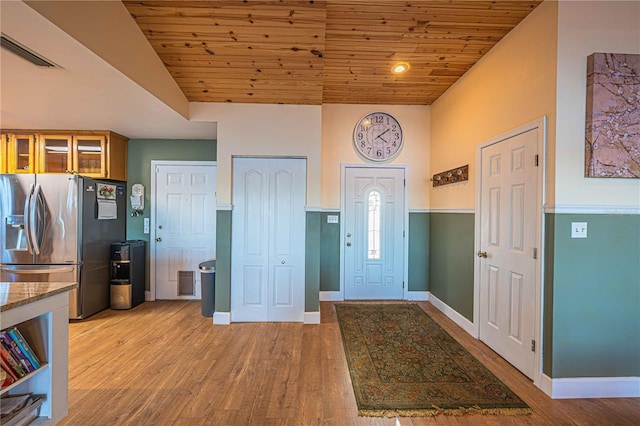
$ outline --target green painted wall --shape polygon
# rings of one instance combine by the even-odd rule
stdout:
[[[429,213],[409,213],[409,251],[408,255],[409,269],[409,280],[408,287],[410,291],[428,291],[429,275]],[[320,218],[320,291],[340,291],[340,225],[327,223],[327,216],[332,215],[340,216],[340,212],[322,212]]]
[[[323,212],[320,216],[320,280],[319,287],[320,291],[340,291],[340,225],[333,223],[327,223],[327,215],[334,215],[340,216],[339,212]]]
[[[128,202],[127,207],[127,239],[146,240],[146,281],[145,288],[149,291],[149,234],[143,234],[143,218],[150,218],[151,160],[160,160],[201,161],[215,161],[217,143],[213,140],[169,140],[147,139],[131,139],[128,143],[127,178],[128,195],[131,195],[131,185],[141,182],[145,187],[145,207],[143,215],[131,217],[131,209]]]
[[[230,312],[231,273],[231,224],[232,212],[229,210],[218,210],[216,222],[216,277],[215,300],[215,312]]]
[[[429,262],[430,218],[429,213],[410,213],[409,218],[408,241],[408,291],[429,291]]]
[[[474,214],[468,213],[429,213],[429,291],[449,306],[469,320],[473,322],[474,274],[473,276],[474,254]]]
[[[553,292],[554,284],[553,279],[555,246],[554,248],[555,224],[555,214],[545,214],[544,257],[544,290],[543,301],[544,305],[543,314],[543,351],[542,355],[543,359],[543,373],[549,377],[552,377],[553,355]]]
[[[556,214],[554,221],[553,305],[552,354],[552,378],[587,377],[617,377],[640,376],[640,215],[594,215]],[[570,237],[571,222],[588,222],[588,239],[574,239]]]
[[[321,212],[306,212],[306,238],[305,242],[306,246],[305,277],[305,312],[320,312],[319,297],[320,275],[320,264],[321,250],[320,246],[321,230]]]

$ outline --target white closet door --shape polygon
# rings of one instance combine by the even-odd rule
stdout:
[[[533,341],[535,329],[535,291],[537,258],[534,254],[537,233],[536,218],[537,170],[536,162],[538,130],[532,130],[482,149],[481,211],[480,272],[480,339],[531,379],[535,368],[535,355]]]
[[[232,259],[231,296],[231,317],[233,322],[276,321],[304,321],[305,282],[305,227],[306,163],[305,159],[255,158],[235,158],[233,165]]]

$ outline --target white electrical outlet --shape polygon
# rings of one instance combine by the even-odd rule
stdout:
[[[337,224],[338,222],[338,215],[327,215],[327,223],[332,223]]]
[[[572,222],[571,225],[571,238],[587,238],[587,222]]]
[[[148,218],[144,218],[144,222],[143,229],[144,234],[149,234],[150,230],[150,219]]]

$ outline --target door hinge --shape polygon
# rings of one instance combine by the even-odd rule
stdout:
[[[403,183],[406,188],[406,179],[403,179],[403,182],[405,183]]]
[[[537,259],[537,248],[533,248],[533,259]]]
[[[539,165],[539,156],[537,153],[535,156],[535,166],[538,167]]]
[[[531,340],[531,351],[534,352],[535,352],[536,347],[535,340]]]
[[[403,238],[407,237],[406,236],[406,231],[403,230]]]
[[[402,285],[403,290],[405,287],[405,283],[403,280]]]

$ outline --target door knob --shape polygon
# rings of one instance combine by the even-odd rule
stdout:
[[[163,241],[162,240],[162,239],[163,238],[159,237],[154,241],[159,242]]]
[[[347,242],[346,245],[348,247],[352,246],[351,245],[351,242]]]
[[[347,237],[351,237],[351,233],[347,233],[346,237],[347,235]]]
[[[478,251],[477,256],[483,258],[487,258],[488,256],[486,251]]]
[[[163,226],[161,225],[158,226],[159,229],[163,229]]]
[[[285,264],[286,262],[287,261],[283,260],[282,259],[281,264]]]

